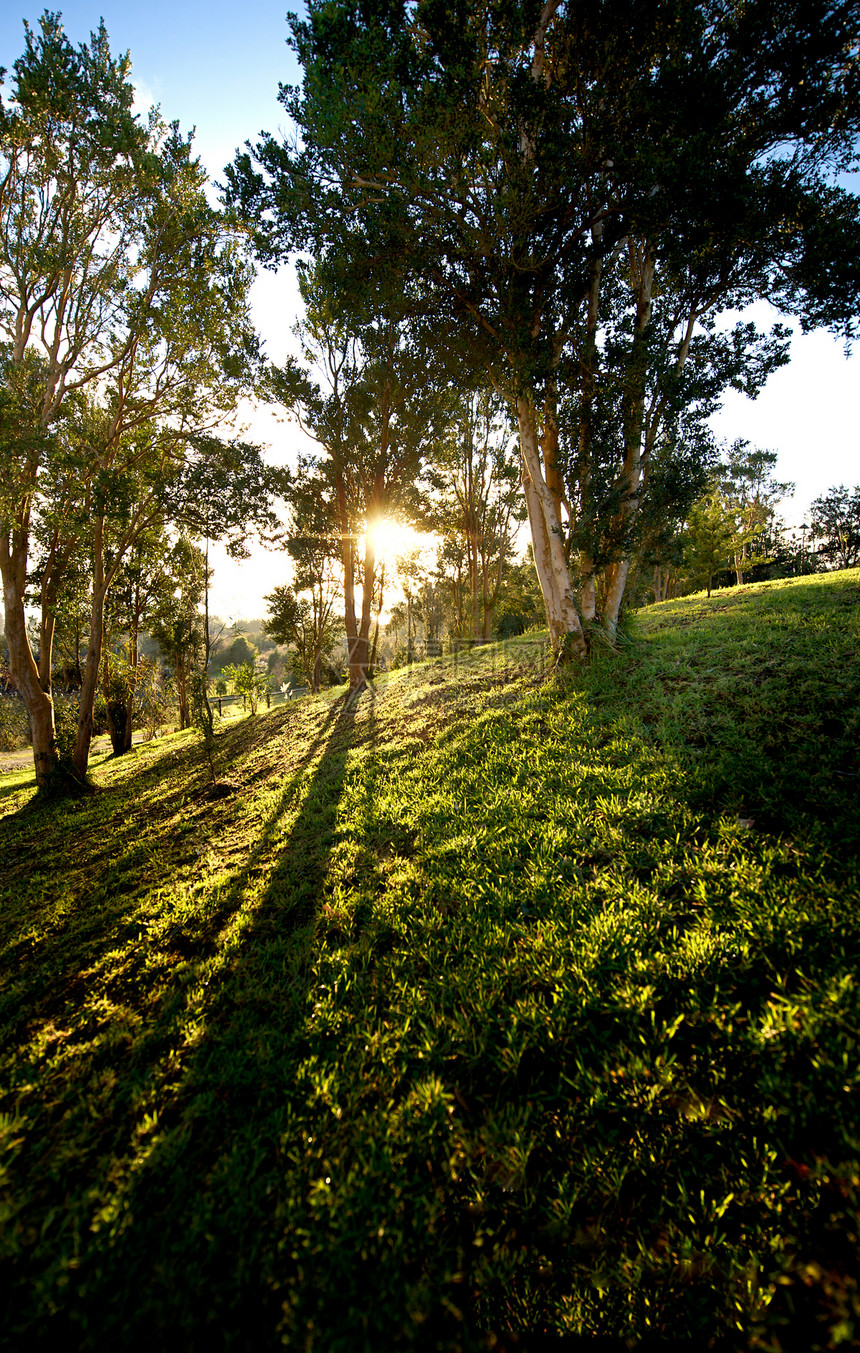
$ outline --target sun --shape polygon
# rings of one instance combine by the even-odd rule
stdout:
[[[380,518],[368,524],[366,535],[377,556],[386,560],[391,560],[422,548],[426,542],[424,536],[408,524],[388,518]]]

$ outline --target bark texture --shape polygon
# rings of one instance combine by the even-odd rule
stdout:
[[[545,604],[547,623],[553,648],[581,661],[587,657],[587,647],[574,597],[555,499],[544,477],[539,448],[534,404],[525,396],[517,398],[517,407],[523,467],[523,479],[537,571]]]

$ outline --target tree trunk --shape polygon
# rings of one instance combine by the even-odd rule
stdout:
[[[139,630],[137,612],[132,617],[132,625],[129,638],[129,662],[130,668],[129,687],[126,700],[122,747],[123,753],[130,751],[133,741],[134,702],[139,662]]]
[[[543,596],[551,643],[554,649],[582,661],[587,658],[587,647],[574,600],[569,570],[565,556],[560,525],[554,498],[543,476],[539,453],[534,406],[527,396],[518,396],[517,403],[521,450],[523,461],[523,479],[537,573]]]
[[[93,531],[93,587],[88,645],[80,694],[79,716],[76,746],[72,760],[74,769],[81,782],[85,781],[93,732],[93,716],[99,669],[104,641],[104,617],[105,603],[109,582],[105,575],[104,564],[104,515],[99,515],[94,518]]]
[[[562,503],[566,504],[564,480],[558,464],[559,436],[557,409],[557,392],[555,381],[550,381],[545,402],[542,444],[544,469],[546,482],[555,502],[556,514],[560,522]]]
[[[359,687],[363,687],[368,679],[370,664],[370,629],[372,610],[372,598],[376,558],[374,549],[369,538],[365,536],[365,545],[363,569],[361,614],[357,638],[357,665],[361,671]]]
[[[51,611],[43,607],[40,623],[39,676],[43,690],[50,692],[52,688],[52,657],[54,636],[56,627],[56,617]]]
[[[177,658],[176,671],[177,698],[180,720],[180,731],[190,727],[190,717],[188,695],[188,683],[189,671],[185,656],[180,654]],[[243,708],[248,709],[245,695],[243,693]]]
[[[15,532],[10,543],[9,536],[0,537],[0,573],[3,582],[6,643],[8,647],[11,675],[28,711],[31,730],[37,788],[43,791],[49,789],[59,768],[59,758],[55,734],[53,704],[49,691],[43,689],[27,633],[24,606],[24,594],[26,575],[26,552]]]
[[[94,520],[93,543],[94,570],[89,639],[81,689],[77,738],[73,761],[74,770],[82,782],[85,778],[92,739],[94,706],[103,641],[104,619],[104,608],[106,593],[103,550],[104,540],[104,518],[99,516]]]
[[[125,750],[125,729],[127,718],[127,690],[120,694],[111,679],[109,646],[105,644],[103,638],[102,651],[102,688],[105,699],[107,715],[107,726],[114,755],[121,755]]]
[[[349,685],[351,689],[357,689],[364,685],[364,673],[359,661],[358,648],[358,629],[355,612],[354,559],[354,543],[344,531],[343,540],[345,621],[348,655]]]
[[[631,244],[632,267],[638,267],[637,305],[636,324],[628,370],[628,388],[626,401],[624,462],[619,480],[623,496],[622,504],[615,524],[626,558],[622,557],[606,570],[606,594],[604,599],[603,616],[607,631],[613,637],[616,630],[630,566],[630,534],[638,511],[642,469],[642,442],[644,429],[648,351],[647,343],[652,313],[652,293],[656,259],[652,248],[647,244],[642,245],[640,258],[635,259],[635,247]]]
[[[349,685],[351,691],[360,691],[366,685],[367,665],[366,641],[363,652],[355,607],[355,540],[347,510],[345,486],[339,474],[336,482],[342,554],[344,567],[344,617],[348,654]]]
[[[469,560],[470,572],[471,612],[471,637],[476,640],[480,638],[482,633],[481,618],[481,601],[479,592],[477,534],[475,528],[474,518],[471,523]]]
[[[587,302],[586,332],[581,361],[581,399],[577,454],[579,486],[580,517],[584,521],[591,513],[592,507],[590,499],[592,475],[593,413],[598,357],[597,336],[602,269],[602,260],[596,256],[590,263]],[[584,545],[580,547],[579,558],[581,578],[581,615],[584,622],[594,622],[597,614],[597,596],[594,560],[591,549]],[[604,226],[600,223],[592,229],[592,241],[595,248],[599,246]]]

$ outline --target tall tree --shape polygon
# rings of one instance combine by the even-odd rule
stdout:
[[[736,543],[732,553],[737,585],[742,585],[744,570],[763,560],[761,552],[755,553],[755,542],[762,539],[773,520],[777,503],[794,492],[794,483],[776,481],[773,474],[778,457],[775,451],[756,448],[740,438],[729,449],[727,458],[719,471],[719,485],[726,507],[734,515]]]
[[[573,363],[580,386],[577,482],[588,498],[594,451],[592,415],[601,375],[617,395],[613,484],[607,513],[615,545],[603,568],[602,618],[613,628],[626,587],[647,458],[654,361],[678,375],[697,360],[693,340],[707,318],[762,294],[812,322],[852,328],[860,279],[858,201],[831,178],[851,161],[858,118],[857,10],[853,0],[776,0],[765,6],[727,6],[720,0],[668,0],[632,7],[624,0],[577,4],[523,0],[500,6],[477,0],[456,3],[311,0],[308,21],[292,20],[292,43],[306,71],[303,86],[280,95],[302,133],[295,147],[268,137],[237,159],[229,174],[231,196],[252,224],[260,256],[272,259],[305,247],[324,251],[367,236],[361,225],[387,208],[415,274],[437,305],[440,343],[449,342],[452,324],[469,337],[475,367],[487,367],[517,410],[525,496],[552,643],[580,658],[587,652],[565,542],[566,524],[580,509],[566,497],[555,424],[561,364]],[[600,344],[610,305],[618,310],[626,336],[608,371]],[[580,607],[588,619],[597,605],[593,564],[585,559]],[[657,342],[657,310],[666,302],[664,354]],[[665,413],[653,407],[649,434],[655,436]]]
[[[819,542],[817,549],[819,555],[830,568],[851,568],[860,563],[860,484],[850,491],[844,484],[831,488],[812,503],[810,511],[812,533]]]
[[[519,459],[503,409],[489,392],[463,397],[449,435],[434,452],[427,470],[427,481],[436,494],[431,509],[432,524],[462,558],[463,580],[468,590],[469,633],[475,640],[491,636],[494,611],[506,565],[510,562],[517,526],[523,519]]]
[[[294,566],[293,584],[278,586],[266,598],[270,612],[264,631],[278,643],[291,645],[295,653],[299,676],[315,691],[320,690],[323,660],[332,654],[335,638],[335,606],[342,592],[342,556],[341,543],[328,502],[326,484],[305,459],[300,458],[296,474],[286,474],[283,479],[283,492],[288,504],[290,518],[285,544]]]
[[[268,384],[273,396],[292,411],[321,448],[320,457],[303,462],[303,482],[315,498],[315,512],[330,523],[326,533],[339,539],[342,556],[344,609],[351,689],[363,688],[371,665],[372,646],[370,634],[375,602],[381,602],[381,566],[374,539],[374,524],[389,517],[415,516],[420,510],[421,496],[418,483],[425,455],[440,437],[448,417],[448,394],[414,323],[415,299],[391,281],[365,300],[364,306],[336,316],[330,282],[317,271],[305,270],[301,283],[308,315],[301,329],[306,367],[303,372],[294,364],[271,371]]]
[[[25,632],[24,588],[38,520],[48,541],[59,514],[52,465],[64,455],[63,493],[72,490],[76,507],[89,524],[88,545],[94,562],[93,604],[74,766],[79,781],[86,770],[92,727],[92,701],[98,676],[104,600],[112,580],[103,555],[107,519],[128,475],[148,469],[158,481],[180,460],[185,437],[234,407],[253,344],[247,318],[248,272],[218,215],[206,203],[203,173],[186,140],[153,113],[144,124],[133,116],[128,57],[113,59],[103,27],[78,49],[69,44],[57,15],[45,14],[38,36],[26,26],[26,50],[15,64],[12,100],[0,106],[0,329],[5,335],[4,386],[15,434],[2,441],[4,491],[0,524],[0,557],[11,668],[31,715],[37,783],[45,789],[57,768],[47,641],[39,670]],[[58,547],[42,571],[49,594],[69,557]],[[145,498],[129,532],[148,528],[149,501]]]

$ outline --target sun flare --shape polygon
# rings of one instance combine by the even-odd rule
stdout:
[[[387,518],[382,518],[368,524],[366,534],[378,557],[387,560],[391,560],[422,548],[426,545],[426,537],[409,525]]]

